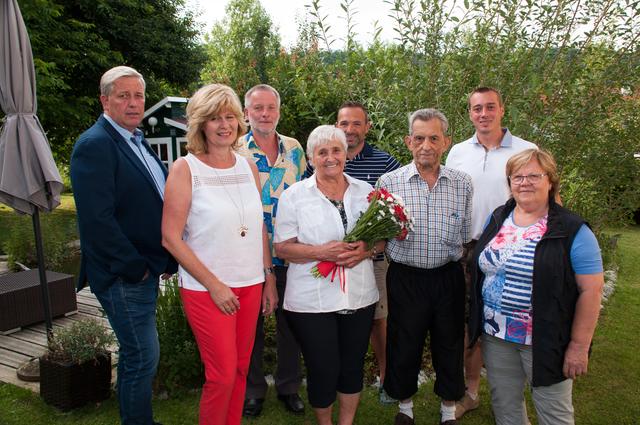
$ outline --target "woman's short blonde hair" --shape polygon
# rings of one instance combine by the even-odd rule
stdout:
[[[558,193],[560,188],[560,180],[556,162],[551,153],[542,149],[527,149],[512,156],[508,161],[506,165],[506,176],[509,182],[512,174],[526,165],[531,161],[535,159],[540,165],[543,171],[547,176],[550,182],[551,186],[549,193],[549,199],[556,199]]]
[[[208,153],[207,143],[204,134],[203,127],[205,123],[221,113],[228,111],[234,114],[238,120],[237,138],[246,132],[246,127],[240,101],[237,95],[230,87],[220,84],[209,84],[196,91],[189,101],[186,110],[187,118],[188,122],[186,135],[187,141],[186,149],[193,154]],[[240,145],[237,141],[231,146],[235,150],[239,149]]]

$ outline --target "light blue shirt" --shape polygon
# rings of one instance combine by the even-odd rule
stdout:
[[[117,124],[114,120],[105,113],[103,115],[105,118],[116,130],[124,139],[135,155],[139,158],[145,169],[149,172],[162,199],[164,199],[164,192],[166,180],[162,167],[160,164],[147,148],[142,144],[143,134],[138,128],[133,133]]]

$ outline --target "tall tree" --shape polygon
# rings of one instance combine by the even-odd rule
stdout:
[[[21,0],[19,4],[31,39],[37,76],[39,115],[46,130],[57,162],[62,166],[68,163],[70,150],[76,137],[93,122],[100,111],[98,84],[101,74],[110,67],[123,64],[130,65],[143,73],[147,82],[148,103],[152,103],[164,96],[190,90],[192,85],[197,84],[200,70],[205,58],[203,48],[198,42],[199,29],[191,12],[185,10],[183,0]]]
[[[231,0],[225,10],[227,15],[222,21],[215,24],[211,32],[206,38],[207,63],[202,73],[202,80],[206,82],[218,82],[228,84],[241,94],[253,85],[268,82],[268,73],[280,51],[280,37],[273,29],[273,24],[269,16],[258,0]]]

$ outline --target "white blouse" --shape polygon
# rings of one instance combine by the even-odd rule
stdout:
[[[375,281],[372,259],[366,259],[352,268],[345,268],[346,285],[345,292],[341,291],[338,273],[332,283],[329,275],[325,278],[316,278],[311,273],[312,268],[316,265],[317,261],[300,264],[290,263],[287,274],[287,282],[283,305],[286,310],[297,312],[332,312],[348,309],[357,309],[368,306],[378,301],[379,296]],[[318,245],[337,240],[342,240],[345,235],[343,224],[338,210],[321,192],[317,187],[315,174],[309,178],[296,183],[283,192],[278,203],[278,218],[275,228],[274,243],[282,242],[295,237],[301,244]],[[363,181],[355,179],[345,174],[348,184],[343,200],[347,219],[347,232],[351,230],[360,216],[368,207],[367,195],[373,190],[372,186]]]
[[[183,239],[202,263],[220,280],[230,287],[244,287],[264,282],[263,259],[263,244],[262,240],[263,220],[262,205],[251,168],[245,158],[234,153],[236,162],[233,167],[226,169],[212,168],[190,153],[184,158],[190,167],[192,182],[192,195],[191,204],[183,235]],[[180,286],[187,289],[199,291],[207,291],[205,287],[180,266],[179,268]],[[241,228],[246,225],[245,236],[241,236]]]

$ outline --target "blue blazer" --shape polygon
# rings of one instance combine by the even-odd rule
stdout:
[[[96,123],[79,137],[74,147],[71,159],[70,174],[76,206],[82,253],[81,266],[77,289],[81,290],[88,281],[94,293],[102,291],[119,279],[129,283],[141,282],[147,268],[154,277],[164,273],[174,273],[177,269],[177,263],[161,245],[161,222],[163,202],[148,171],[123,138],[104,116],[100,116]],[[145,141],[144,145],[160,164],[166,177],[166,169]]]

